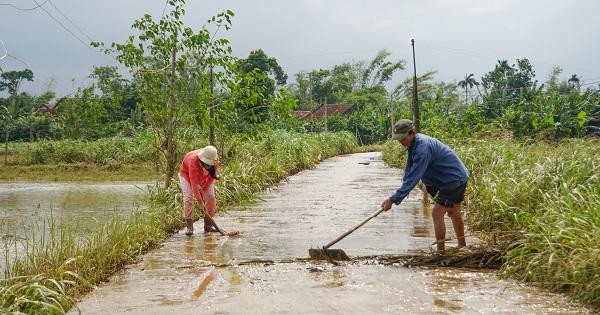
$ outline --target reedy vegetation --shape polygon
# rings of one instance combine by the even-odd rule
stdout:
[[[475,138],[470,140],[444,140],[463,160],[471,173],[466,200],[466,215],[468,227],[490,246],[499,246],[506,250],[505,261],[501,271],[502,275],[531,283],[546,288],[569,293],[575,297],[596,307],[600,306],[600,209],[600,140],[573,139],[550,143],[538,142],[527,144],[512,140],[498,139],[479,140]],[[392,165],[399,166],[404,163],[405,150],[395,143],[389,142],[385,145],[384,159]]]
[[[57,312],[72,307],[73,298],[81,295],[125,265],[135,261],[137,256],[156,246],[170,234],[182,228],[181,211],[182,199],[178,184],[172,184],[167,191],[158,186],[150,186],[149,209],[137,209],[126,219],[116,216],[109,220],[100,231],[91,234],[84,240],[78,240],[72,230],[51,224],[49,236],[30,239],[23,245],[26,250],[16,261],[10,262],[6,269],[5,278],[0,289],[0,311]],[[222,149],[223,162],[216,191],[220,212],[233,203],[251,200],[254,194],[280,181],[289,175],[303,169],[311,167],[324,158],[351,152],[357,147],[356,139],[348,133],[297,134],[274,130],[251,137],[246,136],[231,137],[227,147]]]

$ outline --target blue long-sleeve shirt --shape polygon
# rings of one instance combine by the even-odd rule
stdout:
[[[403,200],[415,186],[420,179],[427,185],[438,187],[440,189],[452,189],[465,183],[469,177],[469,173],[465,166],[455,153],[446,145],[436,139],[423,134],[418,133],[415,138],[412,144],[408,149],[408,156],[402,184],[400,188],[390,197],[391,201],[397,204]]]

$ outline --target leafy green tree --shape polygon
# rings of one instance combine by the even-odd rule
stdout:
[[[273,128],[284,129],[291,121],[293,119],[292,114],[293,109],[297,107],[297,99],[292,96],[288,91],[284,89],[280,89],[273,98],[271,102],[271,107],[269,121]]]
[[[100,66],[94,68],[89,77],[96,80],[94,85],[101,93],[101,99],[107,111],[111,121],[121,121],[128,120],[132,121],[134,126],[139,124],[138,104],[140,100],[139,94],[133,83],[126,79],[124,79],[115,66]]]
[[[33,80],[33,72],[29,69],[18,71],[13,71],[3,72],[0,76],[0,91],[7,90],[13,100],[13,106],[15,106],[16,101],[20,87],[21,83],[25,80],[32,82]],[[11,110],[15,113],[16,108]]]
[[[58,109],[58,125],[63,137],[73,139],[96,139],[106,136],[114,135],[118,129],[119,124],[111,121],[109,112],[105,107],[100,96],[94,94],[94,87],[92,86],[78,91],[74,97],[65,99]]]
[[[14,120],[18,117],[17,98],[20,86],[23,80],[33,81],[33,72],[29,69],[18,71],[13,71],[3,72],[0,75],[0,91],[8,90],[8,92],[11,96],[11,104],[8,106],[4,105],[4,108],[1,109],[5,136],[5,156],[8,156],[8,143],[13,125]]]
[[[254,102],[241,102],[238,104],[242,110],[250,114],[246,116],[248,122],[255,123],[259,123],[267,121],[269,114],[269,103],[275,92],[276,86],[280,86],[285,84],[287,80],[287,76],[275,58],[267,56],[261,48],[250,52],[249,56],[245,59],[238,60],[237,67],[242,76],[250,74],[254,76],[253,84],[261,91],[261,97],[257,98]],[[243,80],[241,84],[245,84]]]
[[[552,92],[558,90],[559,88],[559,77],[562,72],[563,71],[561,67],[557,66],[556,66],[554,67],[553,67],[545,83],[545,87],[548,92]]]
[[[531,64],[528,59],[517,59],[517,65],[509,65],[507,60],[499,60],[494,69],[486,74],[482,78],[482,84],[485,90],[484,103],[486,117],[490,118],[495,117],[500,117],[505,109],[509,106],[517,104],[523,99],[530,99],[537,93],[536,86],[534,81],[535,73]]]
[[[388,105],[387,92],[383,86],[375,86],[375,87],[360,89],[354,91],[346,97],[345,102],[355,105],[350,117],[348,124],[348,128],[355,133],[360,139],[362,143],[371,143],[385,140],[387,136],[387,127]]]
[[[368,63],[362,72],[360,78],[360,84],[362,88],[380,86],[389,81],[397,70],[403,70],[405,66],[405,61],[401,60],[394,62],[387,60],[391,54],[387,49],[383,49]]]
[[[144,109],[149,125],[155,136],[156,146],[163,158],[165,188],[169,187],[182,153],[178,142],[185,139],[188,131],[193,127],[193,105],[197,96],[196,85],[190,83],[186,75],[191,67],[202,69],[202,65],[190,64],[195,56],[206,56],[210,57],[231,51],[226,40],[213,40],[208,29],[204,27],[196,31],[184,25],[185,0],[170,0],[166,3],[171,7],[171,11],[156,22],[150,14],[145,14],[141,19],[134,21],[132,27],[139,34],[130,36],[123,44],[113,43],[107,52],[117,54],[117,60],[129,69],[135,77],[141,97],[141,105]],[[224,26],[229,29],[233,12],[227,10],[212,18],[209,22]]]

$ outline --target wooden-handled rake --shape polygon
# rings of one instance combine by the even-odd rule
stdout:
[[[350,234],[373,218],[379,215],[379,214],[385,210],[382,208],[370,216],[357,225],[352,228],[337,238],[321,248],[313,248],[309,249],[309,255],[312,259],[317,260],[327,260],[331,261],[340,260],[350,260],[347,254],[341,249],[328,249],[332,246]]]

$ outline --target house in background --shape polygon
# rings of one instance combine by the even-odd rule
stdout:
[[[52,100],[46,103],[41,105],[37,108],[36,113],[41,114],[52,114],[50,115],[56,114],[56,111],[61,102],[63,102],[66,98],[67,97],[63,97],[57,100]]]
[[[354,107],[353,104],[323,104],[318,107],[312,111],[308,117],[313,118],[325,118],[329,116],[335,116],[333,115],[344,116],[349,115],[352,111]]]
[[[293,114],[296,118],[304,118],[310,115],[311,111],[305,111],[297,110],[299,111],[294,111]]]
[[[354,105],[350,104],[323,104],[311,111],[294,111],[294,116],[298,118],[313,118],[317,119],[326,118],[329,116],[335,116],[333,115],[341,116],[345,116],[350,114],[354,110]]]

